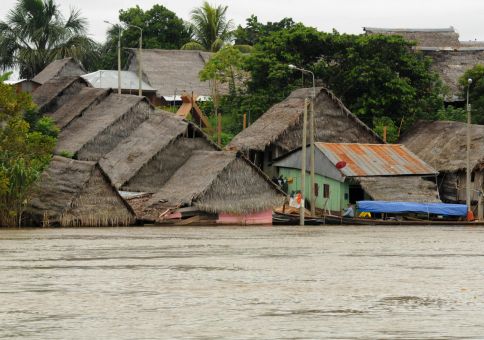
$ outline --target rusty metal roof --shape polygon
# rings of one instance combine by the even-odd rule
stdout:
[[[345,143],[323,143],[319,142],[315,144],[320,151],[335,165],[341,161],[346,162],[346,166],[339,170],[344,176],[351,177],[384,176],[409,175],[424,175],[437,174],[438,172],[405,147],[405,146],[397,144],[367,144]]]

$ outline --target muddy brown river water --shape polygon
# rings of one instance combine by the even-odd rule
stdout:
[[[446,227],[326,227],[187,228],[139,228],[0,230],[0,338],[43,339],[222,339],[484,339],[484,228]]]

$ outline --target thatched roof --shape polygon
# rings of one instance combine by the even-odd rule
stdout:
[[[459,34],[455,31],[453,27],[446,28],[428,29],[402,28],[378,28],[364,27],[363,30],[368,34],[398,35],[401,36],[407,40],[416,42],[418,47],[422,46],[429,47],[460,47]]]
[[[111,179],[114,185],[119,189],[128,181],[148,162],[158,153],[175,139],[186,132],[188,127],[188,123],[182,119],[171,113],[158,111],[150,115],[150,118],[144,122],[127,138],[120,143],[110,152],[103,157],[100,161],[101,166]]]
[[[473,48],[443,49],[427,48],[422,51],[433,60],[432,68],[440,77],[449,90],[449,92],[446,96],[446,101],[450,102],[463,100],[462,94],[462,90],[459,85],[459,80],[467,70],[478,64],[484,64],[484,47],[477,47]]]
[[[134,220],[134,213],[111,185],[108,179],[94,162],[79,161],[58,156],[54,156],[49,166],[35,185],[34,191],[25,213],[26,221],[35,225],[52,226],[102,226],[125,225],[131,224]]]
[[[171,96],[185,92],[191,93],[192,91],[198,95],[203,96],[210,96],[211,94],[209,83],[200,81],[199,74],[208,60],[211,54],[207,52],[186,50],[172,50],[150,49],[144,49],[142,52],[143,79],[148,80],[149,84],[156,89],[159,96]],[[139,51],[132,49],[129,70],[137,73],[138,67],[137,55]]]
[[[432,122],[424,121],[419,121],[406,132],[399,141],[411,150],[427,163],[436,169],[441,172],[454,172],[466,168],[466,123],[447,121],[436,121]],[[471,167],[474,168],[479,165],[484,163],[484,125],[472,125],[471,130]]]
[[[58,142],[55,151],[56,155],[62,152],[68,152],[76,155],[78,159],[87,160],[98,160],[105,154],[109,152],[122,140],[128,136],[144,121],[148,118],[151,108],[147,100],[143,97],[125,95],[111,94],[100,103],[92,107],[62,130],[58,137]]]
[[[218,151],[196,151],[190,158],[170,179],[161,190],[154,194],[148,202],[145,209],[145,218],[157,220],[167,212],[185,206],[195,206],[200,210],[215,213],[221,212],[239,214],[246,214],[266,210],[282,204],[285,196],[277,190],[272,182],[265,176],[251,163],[244,158],[238,157],[235,153]]]
[[[32,80],[40,84],[43,84],[55,77],[65,77],[80,76],[86,72],[82,66],[71,58],[66,58],[53,61],[43,69],[40,73],[35,76]]]
[[[394,201],[419,202],[425,202],[429,203],[434,202],[441,202],[438,196],[437,185],[431,181],[425,180],[418,176],[387,176],[383,177],[360,177],[355,179],[370,196],[373,200]]]
[[[76,76],[72,77],[56,77],[49,80],[35,90],[32,94],[33,101],[37,104],[39,111],[43,113],[55,111],[58,107],[57,102],[58,97],[63,95],[76,93],[81,90],[81,88],[88,86],[87,82],[79,77]]]
[[[74,119],[82,115],[82,113],[91,107],[97,104],[109,95],[110,91],[103,89],[97,89],[88,87],[80,88],[80,91],[68,96],[62,100],[65,103],[57,109],[54,113],[48,114],[54,121],[59,128],[63,129]]]
[[[273,144],[285,151],[289,151],[301,146],[303,106],[305,97],[310,97],[312,88],[303,88],[294,91],[283,101],[273,106],[250,126],[238,134],[229,144],[228,148],[246,152],[250,150],[263,151],[268,145]],[[325,88],[318,88],[315,103],[315,140],[320,142],[377,143],[383,142],[378,135],[347,109],[341,101],[332,92]]]

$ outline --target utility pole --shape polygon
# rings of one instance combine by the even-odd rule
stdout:
[[[117,52],[118,66],[118,94],[121,94],[121,37],[122,29],[121,25],[115,25],[112,23],[108,21],[103,21],[106,23],[116,28],[117,26],[119,30],[118,37]]]
[[[304,217],[305,219],[305,188],[306,166],[306,155],[307,133],[307,116],[308,100],[306,97],[304,101],[303,124],[302,145],[301,168],[301,194],[300,217],[300,226],[304,226],[305,222]]]
[[[314,104],[315,100],[316,93],[315,86],[315,76],[313,72],[305,69],[299,68],[291,64],[287,66],[291,69],[301,71],[304,75],[304,73],[308,73],[312,75],[312,96],[310,114],[310,188],[310,202],[311,214],[314,218],[315,214],[316,203],[315,184],[315,148],[314,144],[315,140],[314,136],[315,132]],[[306,140],[304,140],[304,149],[306,146]]]
[[[472,79],[470,77],[468,80],[466,108],[467,110],[467,150],[466,159],[466,203],[468,211],[468,215],[472,211],[471,204],[471,174],[472,170],[470,167],[470,159],[471,137],[471,106],[469,102],[469,89],[472,83]]]

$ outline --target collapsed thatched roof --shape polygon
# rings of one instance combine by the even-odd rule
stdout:
[[[48,81],[55,77],[67,77],[80,76],[86,72],[82,66],[71,58],[65,58],[63,59],[55,60],[45,67],[40,73],[35,76],[32,80],[40,84],[43,84]]]
[[[34,191],[25,213],[26,220],[36,225],[85,226],[127,225],[134,221],[134,214],[132,210],[119,195],[99,167],[93,162],[79,161],[58,156],[54,156],[49,166],[35,185]]]
[[[144,218],[157,220],[169,211],[184,206],[196,206],[199,210],[215,213],[224,212],[238,214],[246,214],[266,210],[282,204],[284,197],[275,187],[273,183],[258,170],[253,164],[231,152],[213,151],[196,151],[190,158],[170,179],[161,190],[154,194],[146,205]]]
[[[187,132],[188,123],[172,113],[158,111],[150,115],[149,119],[144,122],[127,138],[120,143],[100,160],[100,164],[103,169],[109,176],[116,187],[120,188],[128,181],[148,162],[159,152],[175,139]]]
[[[453,27],[446,28],[428,29],[402,28],[378,28],[364,27],[363,29],[366,34],[398,35],[401,36],[407,40],[416,42],[418,47],[422,46],[431,47],[460,47],[459,35]]]
[[[447,121],[436,121],[432,122],[424,121],[419,121],[406,132],[399,141],[411,150],[427,163],[436,169],[441,172],[454,172],[466,168],[466,123]],[[473,124],[471,128],[471,167],[474,168],[479,165],[484,163],[484,125],[477,125]]]
[[[283,101],[273,106],[250,126],[238,134],[229,144],[228,148],[246,152],[250,150],[263,151],[269,144],[274,144],[286,152],[301,146],[302,118],[305,98],[310,97],[312,92],[311,88],[303,88],[294,91]],[[353,143],[357,142],[368,143],[382,143],[380,137],[347,109],[341,101],[332,92],[325,88],[317,88],[317,93],[315,101],[315,140],[322,142],[344,142]]]
[[[109,95],[110,91],[103,89],[98,89],[87,87],[83,87],[80,91],[73,94],[62,100],[65,103],[58,108],[55,112],[49,115],[54,121],[59,128],[64,129],[74,118],[81,116],[83,112],[87,110],[94,105],[98,104],[102,100]]]
[[[462,48],[449,50],[429,48],[423,50],[423,52],[433,60],[432,67],[435,72],[438,73],[441,79],[448,88],[449,92],[446,96],[446,101],[450,102],[463,100],[462,91],[461,87],[459,85],[459,80],[467,70],[478,64],[484,64],[484,47],[476,47],[474,48]]]
[[[184,50],[143,49],[142,54],[143,77],[147,79],[150,85],[156,89],[159,96],[174,96],[183,92],[194,93],[201,96],[210,96],[211,94],[209,83],[200,81],[199,76],[199,72],[203,69],[211,54],[208,52]],[[129,70],[137,72],[138,66],[137,55],[139,50],[132,50],[131,54]]]
[[[373,200],[394,201],[421,202],[425,202],[429,203],[436,202],[441,202],[438,196],[437,185],[431,181],[425,180],[418,176],[387,176],[383,177],[360,177],[355,179],[370,196]]]
[[[111,94],[97,105],[93,106],[80,117],[72,122],[60,132],[55,152],[59,154],[62,152],[69,152],[84,160],[98,160],[105,154],[113,149],[121,140],[125,138],[143,122],[148,118],[151,108],[147,100],[143,97],[125,95]]]
[[[32,94],[32,99],[37,105],[41,113],[50,112],[55,111],[58,107],[56,102],[59,96],[76,93],[83,87],[87,87],[87,82],[79,77],[76,76],[72,77],[56,77],[49,80],[39,87]]]

